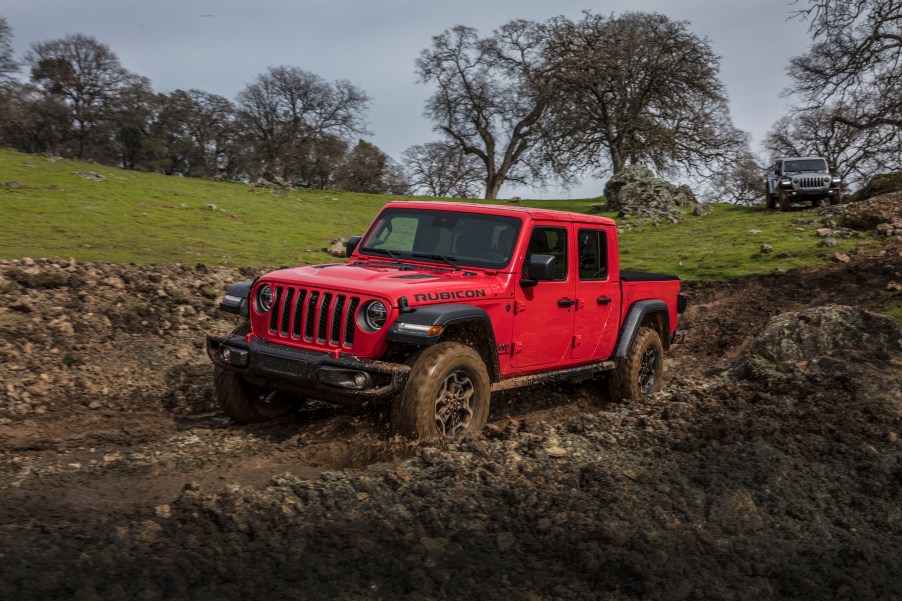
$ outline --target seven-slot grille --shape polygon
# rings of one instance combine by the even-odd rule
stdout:
[[[356,311],[361,302],[359,297],[288,285],[273,285],[274,299],[268,322],[268,332],[270,337],[297,341],[317,346],[353,348]]]
[[[831,181],[831,177],[819,176],[803,176],[801,177],[796,177],[794,180],[798,188],[823,188],[828,186]]]

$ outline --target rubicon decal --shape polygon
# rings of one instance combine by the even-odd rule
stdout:
[[[471,298],[486,297],[488,293],[484,290],[465,290],[461,291],[446,291],[434,293],[418,294],[414,294],[414,302],[423,302],[441,300],[449,300]]]

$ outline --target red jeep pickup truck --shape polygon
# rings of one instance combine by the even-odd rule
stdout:
[[[214,391],[226,415],[243,424],[287,414],[307,397],[337,402],[392,401],[392,424],[401,434],[421,438],[453,438],[482,429],[488,417],[491,392],[547,381],[588,377],[605,372],[610,396],[616,400],[636,399],[657,391],[663,379],[663,351],[682,335],[675,329],[686,302],[678,277],[620,270],[616,224],[608,218],[540,209],[445,202],[395,202],[385,205],[363,237],[352,237],[347,244],[348,262],[279,270],[230,287],[219,309],[248,319],[228,336],[208,336],[207,351],[215,366]]]

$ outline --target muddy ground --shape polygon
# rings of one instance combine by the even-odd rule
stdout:
[[[25,259],[0,264],[0,599],[572,599],[902,599],[902,356],[853,349],[822,360],[743,372],[735,370],[770,318],[781,313],[833,303],[882,310],[901,294],[886,287],[902,280],[902,243],[890,240],[842,263],[722,284],[689,284],[691,303],[682,323],[688,339],[668,357],[665,390],[640,405],[612,405],[597,380],[497,394],[486,435],[444,448],[415,445],[391,436],[383,408],[344,409],[319,402],[276,422],[239,428],[222,415],[211,393],[212,369],[202,347],[205,333],[228,331],[234,323],[216,313],[216,303],[227,285],[254,272],[181,265],[149,267]]]

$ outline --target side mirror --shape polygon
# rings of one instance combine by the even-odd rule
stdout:
[[[520,279],[521,286],[528,287],[534,286],[540,281],[548,281],[554,279],[555,271],[555,257],[551,255],[536,254],[531,256],[527,268],[529,279]]]
[[[347,239],[345,246],[346,257],[350,257],[353,253],[361,240],[361,236],[352,236]]]

